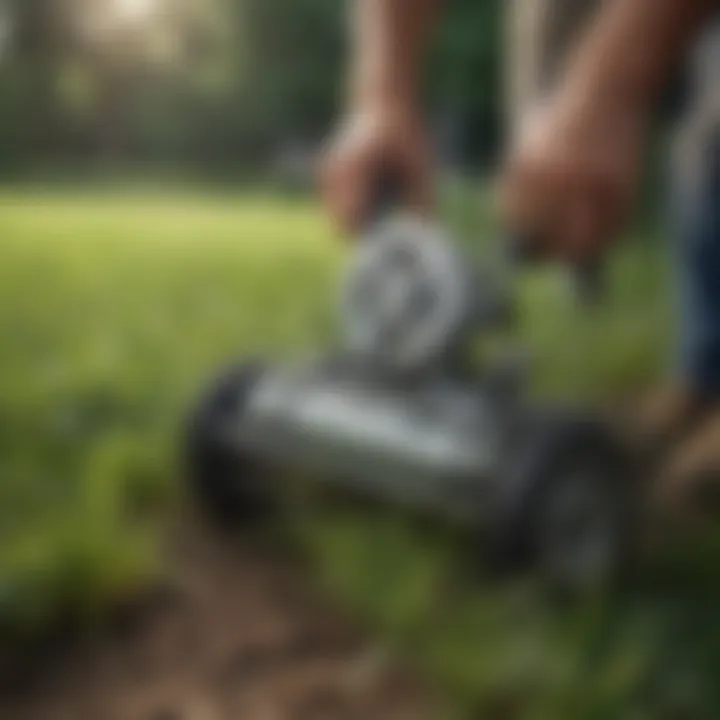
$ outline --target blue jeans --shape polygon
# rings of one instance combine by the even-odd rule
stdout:
[[[680,371],[683,378],[694,390],[706,396],[720,396],[720,128],[711,141],[707,141],[690,164],[690,171],[676,172],[674,178],[674,216],[673,220],[681,287]]]

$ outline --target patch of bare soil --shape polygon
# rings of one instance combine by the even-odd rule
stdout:
[[[385,658],[377,645],[354,630],[350,623],[309,589],[302,573],[267,549],[260,550],[250,541],[229,541],[194,527],[185,529],[169,553],[169,581],[157,591],[155,598],[108,632],[70,647],[66,645],[45,658],[42,668],[20,668],[5,678],[0,691],[0,720],[415,720],[437,717],[431,708],[431,697],[424,684]]]

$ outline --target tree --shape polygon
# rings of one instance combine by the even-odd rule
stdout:
[[[458,135],[456,152],[462,155],[463,164],[471,164],[489,159],[497,147],[500,135],[501,75],[502,10],[503,3],[499,0],[456,0],[448,5],[448,13],[430,64],[430,93],[433,105],[444,109],[446,117],[450,115]]]

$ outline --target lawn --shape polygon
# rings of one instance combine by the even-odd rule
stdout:
[[[336,330],[331,297],[346,250],[333,236],[316,207],[304,200],[253,194],[54,192],[5,190],[0,196],[0,621],[7,638],[39,632],[63,612],[98,621],[106,609],[143,586],[155,570],[157,543],[177,493],[176,437],[180,419],[206,379],[233,358],[250,354],[283,357],[331,342]],[[651,575],[623,599],[560,613],[540,604],[530,588],[488,588],[468,573],[473,554],[449,529],[425,527],[388,509],[370,521],[358,512],[321,507],[299,520],[296,532],[319,582],[447,688],[461,711],[477,717],[608,718],[716,717],[720,702],[715,681],[720,664],[720,623],[715,615],[719,594],[701,572],[719,558],[710,551],[681,576],[676,566]],[[578,309],[554,273],[523,273],[519,335],[527,341],[537,360],[532,384],[540,395],[585,397],[589,400],[622,398],[661,371],[670,335],[668,303],[662,300],[663,255],[652,242],[630,244],[609,270],[605,301],[596,308]],[[448,196],[448,215],[480,255],[491,250],[492,219],[465,191]]]

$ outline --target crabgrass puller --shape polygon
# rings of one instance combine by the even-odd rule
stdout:
[[[212,384],[191,418],[188,444],[189,476],[196,498],[215,518],[245,518],[283,491],[283,478],[269,468],[300,467],[313,471],[318,482],[335,484],[389,501],[424,508],[484,533],[484,553],[493,568],[514,572],[536,568],[554,585],[573,590],[594,586],[616,577],[631,556],[635,502],[630,458],[607,424],[590,412],[533,405],[524,390],[526,369],[516,362],[470,363],[470,346],[485,334],[512,327],[514,314],[512,290],[473,260],[440,226],[408,213],[393,212],[390,189],[384,188],[358,245],[339,302],[343,338],[340,347],[301,362],[275,365],[239,362]],[[598,293],[597,271],[584,269],[578,286],[589,296]],[[514,262],[529,260],[526,243],[514,243]]]

